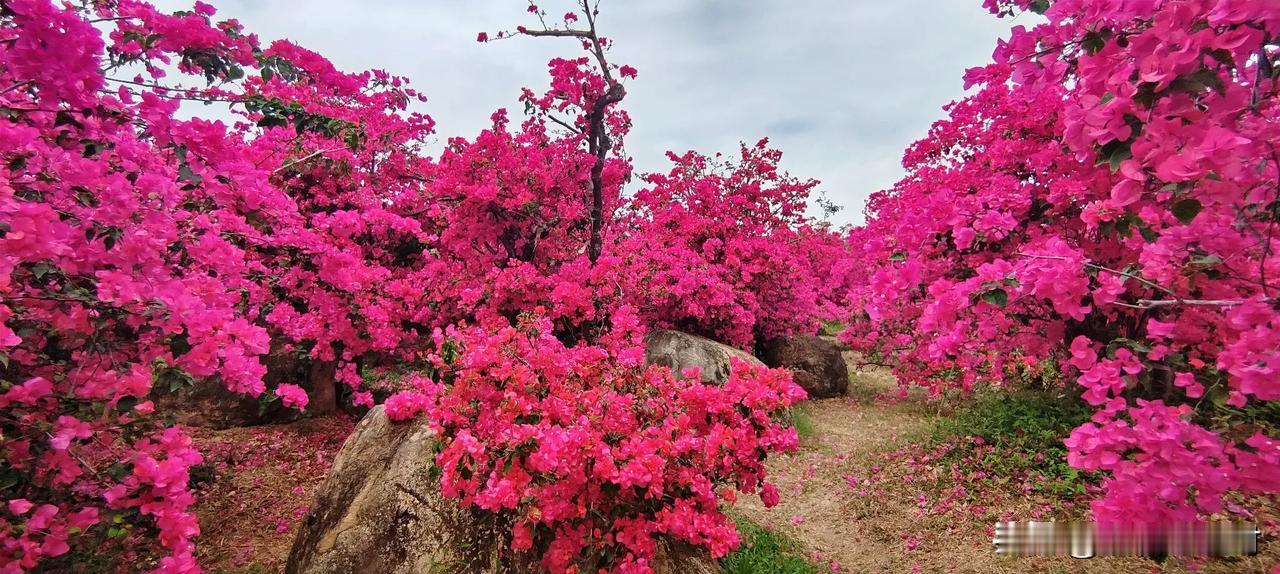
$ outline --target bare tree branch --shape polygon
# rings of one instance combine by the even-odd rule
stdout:
[[[317,150],[310,154],[292,161],[287,162],[274,170],[272,173],[278,173],[294,166],[305,162],[327,153],[338,151],[345,148],[339,147],[336,148]]]
[[[1141,308],[1151,308],[1181,305],[1196,306],[1214,306],[1223,307],[1238,306],[1247,302],[1243,300],[1208,300],[1190,299],[1168,300],[1157,300],[1141,299],[1137,301],[1137,306]]]
[[[604,94],[587,106],[587,135],[588,150],[595,158],[591,171],[592,198],[590,212],[591,228],[588,249],[588,257],[593,266],[601,254],[603,245],[603,212],[604,194],[602,176],[607,157],[612,145],[605,122],[609,105],[620,102],[626,95],[626,89],[614,79],[605,52],[605,46],[597,34],[596,21],[596,8],[587,0],[580,0],[579,6],[587,19],[588,30],[549,28],[543,20],[543,30],[520,29],[519,33],[533,37],[568,37],[582,39],[595,59],[608,87]],[[551,120],[577,133],[581,131],[548,114]]]
[[[530,36],[537,37],[577,37],[587,39],[593,38],[593,32],[580,30],[566,29],[555,29],[535,30],[523,29],[520,33]]]

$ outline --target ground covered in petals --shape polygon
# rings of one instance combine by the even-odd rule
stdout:
[[[752,499],[738,504],[739,519],[762,526],[795,543],[810,561],[810,572],[1077,573],[1226,572],[1266,573],[1280,563],[1280,542],[1274,534],[1280,517],[1275,499],[1240,501],[1256,512],[1264,533],[1259,556],[1241,560],[1193,561],[1170,559],[1163,562],[1133,558],[1078,560],[1067,558],[999,558],[992,549],[992,526],[995,520],[1040,520],[1081,518],[1087,511],[1087,500],[1096,493],[1096,477],[1076,475],[1049,455],[1045,461],[1026,451],[1022,440],[996,442],[970,436],[947,436],[974,421],[966,420],[966,405],[947,407],[916,393],[897,400],[893,378],[878,369],[854,373],[851,398],[808,401],[803,409],[809,436],[797,454],[770,458],[771,471],[782,493],[780,505],[768,510]]]
[[[252,574],[282,571],[293,539],[332,463],[335,455],[355,424],[346,414],[305,420],[285,425],[236,428],[218,431],[199,429],[193,431],[194,438],[206,454],[204,464],[194,473],[202,496],[196,508],[202,530],[199,558],[210,573]]]

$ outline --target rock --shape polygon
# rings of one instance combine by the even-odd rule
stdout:
[[[440,495],[437,475],[431,472],[436,435],[423,423],[392,423],[381,406],[376,406],[361,420],[338,454],[330,472],[295,540],[285,570],[286,574],[340,574],[354,573],[409,574],[444,572],[536,572],[534,565],[495,565],[493,557],[506,546],[495,522]],[[718,565],[704,552],[661,550],[655,558],[655,570],[662,574],[719,572]]]
[[[794,381],[808,392],[810,398],[825,398],[845,395],[848,391],[849,379],[848,368],[843,355],[844,348],[836,341],[818,336],[806,335],[798,335],[772,339],[763,346],[762,358],[766,364],[772,367],[788,368],[793,374]]]
[[[746,352],[706,338],[677,331],[660,329],[651,331],[647,334],[645,355],[647,363],[666,366],[677,374],[690,367],[700,367],[703,383],[721,385],[728,379],[730,372],[730,357],[736,357],[758,365],[763,365],[759,359]]]
[[[429,572],[469,559],[462,552],[466,536],[483,534],[464,527],[469,518],[454,502],[441,497],[431,478],[434,434],[425,424],[394,424],[385,414],[382,406],[375,407],[362,419],[339,452],[327,478],[295,540],[286,567],[286,573],[333,574],[351,572],[376,572],[390,574]]]
[[[264,416],[256,399],[237,394],[227,390],[215,381],[211,383],[200,383],[170,391],[160,386],[155,387],[151,396],[155,402],[157,410],[173,416],[175,421],[180,424],[221,430],[236,427],[252,426],[272,422],[289,422],[286,420],[274,421]]]
[[[151,397],[156,403],[158,410],[172,415],[179,424],[223,430],[227,428],[286,423],[298,420],[304,413],[284,406],[278,401],[265,406],[256,398],[231,392],[215,381],[182,386],[171,391],[163,380],[153,388]],[[274,343],[271,351],[261,359],[267,370],[264,381],[269,393],[280,383],[298,384],[308,392],[310,400],[305,414],[313,416],[332,414],[337,406],[334,362],[321,362],[304,359],[298,352],[284,350]]]

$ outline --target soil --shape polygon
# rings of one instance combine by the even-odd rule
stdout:
[[[1188,561],[1171,557],[1161,563],[1150,559],[1113,557],[1078,560],[1067,557],[1003,557],[996,554],[992,545],[994,517],[1011,515],[1025,520],[1033,504],[1013,488],[993,496],[998,502],[979,517],[934,516],[918,512],[918,491],[900,479],[911,472],[884,455],[913,441],[927,430],[938,408],[920,396],[894,401],[868,400],[893,394],[893,378],[879,369],[853,373],[850,394],[855,397],[809,401],[804,408],[814,428],[813,437],[804,441],[798,453],[771,458],[767,466],[782,495],[780,505],[767,510],[755,496],[740,496],[735,512],[765,526],[787,533],[808,550],[811,558],[832,571],[862,573],[895,572],[985,573],[1156,573],[1160,572],[1249,573],[1265,574],[1280,564],[1280,543],[1274,534],[1264,534],[1259,555],[1249,558]],[[874,475],[883,477],[868,494],[860,494],[850,486],[847,477],[865,477]]]
[[[194,440],[205,454],[205,462],[192,476],[208,480],[199,486],[200,495],[195,510],[200,519],[201,533],[197,543],[197,557],[203,567],[212,574],[261,574],[281,572],[298,528],[327,473],[335,455],[354,426],[354,421],[346,415],[332,415],[281,425],[235,428],[223,430],[191,428]]]

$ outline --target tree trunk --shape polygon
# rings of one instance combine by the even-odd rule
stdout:
[[[337,392],[335,380],[336,368],[336,361],[312,361],[308,378],[308,390],[309,400],[306,413],[316,415],[325,415],[334,413],[337,409]]]

